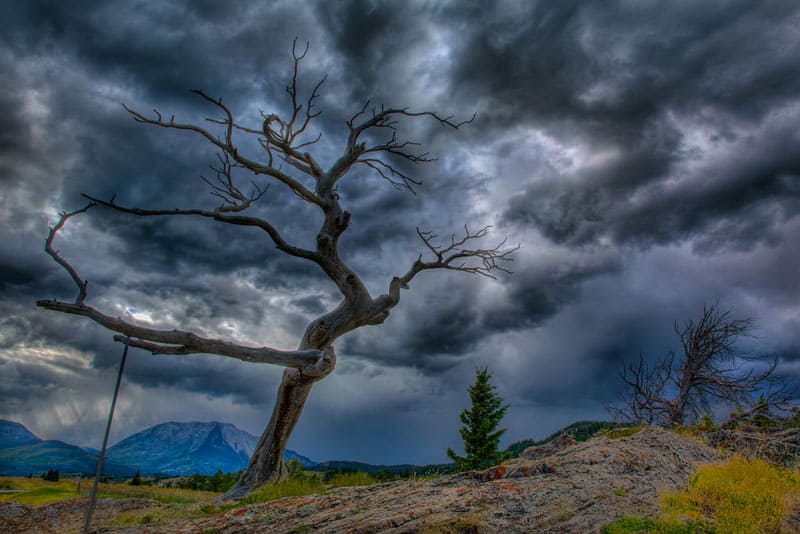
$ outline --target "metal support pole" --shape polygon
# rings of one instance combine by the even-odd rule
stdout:
[[[97,465],[96,474],[91,493],[89,505],[83,530],[83,534],[88,534],[96,499],[98,484],[101,475],[112,422],[116,403],[121,382],[128,351],[128,345],[126,340],[117,379],[113,395],[106,428],[104,438]]]

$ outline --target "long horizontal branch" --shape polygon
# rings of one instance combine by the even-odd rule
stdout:
[[[139,216],[159,216],[192,215],[210,218],[225,223],[243,226],[252,226],[264,230],[270,237],[278,249],[290,255],[310,260],[319,263],[319,257],[315,252],[291,245],[285,240],[274,226],[267,221],[257,217],[226,213],[218,210],[212,211],[197,209],[165,209],[151,210],[121,206],[113,201],[104,201],[85,194],[83,196],[94,203],[114,209],[118,211]]]
[[[105,314],[95,308],[85,304],[88,282],[82,279],[76,270],[53,246],[56,235],[71,217],[85,212],[97,204],[101,204],[118,207],[111,203],[94,200],[84,207],[72,212],[63,212],[55,225],[51,228],[45,243],[46,250],[62,268],[66,270],[78,288],[78,295],[74,303],[62,302],[54,299],[37,301],[37,306],[49,310],[87,317],[102,326],[123,336],[115,336],[115,340],[120,341],[132,346],[148,350],[154,354],[214,354],[250,362],[275,364],[299,369],[308,376],[319,376],[329,371],[335,360],[332,347],[324,350],[306,349],[291,351],[284,351],[268,347],[251,347],[217,339],[203,337],[191,332],[176,330],[159,330],[142,326]]]
[[[124,342],[131,346],[142,348],[156,354],[186,355],[191,354],[215,354],[249,362],[273,364],[302,369],[316,366],[326,355],[324,351],[312,349],[289,351],[283,351],[267,347],[251,347],[216,339],[201,337],[191,332],[176,330],[157,330],[138,325],[104,314],[93,307],[82,304],[60,302],[55,300],[39,300],[36,305],[42,308],[69,314],[85,316],[104,327],[125,336]],[[114,338],[122,342],[124,338]]]

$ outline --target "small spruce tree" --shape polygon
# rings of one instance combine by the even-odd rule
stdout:
[[[142,484],[142,480],[140,470],[137,469],[137,470],[134,476],[130,482],[130,485],[135,486],[141,486]]]
[[[464,426],[459,430],[464,443],[465,457],[460,456],[449,447],[446,454],[456,462],[456,469],[460,471],[484,468],[498,463],[503,459],[499,451],[499,439],[506,430],[497,428],[509,406],[495,391],[495,386],[490,384],[491,374],[486,367],[476,369],[476,379],[474,384],[468,389],[472,403],[471,409],[462,411],[460,415],[460,419]]]

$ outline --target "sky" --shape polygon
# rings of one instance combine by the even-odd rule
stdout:
[[[416,236],[416,226],[442,237],[491,224],[485,245],[520,244],[509,273],[492,280],[458,272],[430,271],[419,275],[383,325],[362,328],[337,341],[337,369],[315,386],[288,446],[314,460],[349,459],[383,464],[445,462],[447,446],[460,450],[459,415],[478,366],[489,366],[498,393],[509,403],[502,445],[543,436],[578,419],[608,419],[604,405],[622,394],[621,368],[641,355],[650,361],[678,348],[673,324],[698,317],[707,304],[754,320],[754,335],[737,346],[745,354],[779,358],[779,371],[795,383],[800,375],[800,4],[788,1],[313,2],[111,1],[0,2],[0,417],[21,422],[41,437],[97,447],[102,437],[122,348],[107,331],[85,318],[38,309],[37,299],[75,299],[75,284],[42,248],[59,212],[84,206],[83,193],[141,208],[214,208],[220,204],[201,179],[216,161],[214,148],[197,135],[135,123],[122,104],[148,115],[155,108],[179,121],[213,126],[218,111],[189,90],[223,98],[242,124],[260,128],[261,112],[287,114],[292,42],[310,45],[297,82],[304,96],[326,74],[312,131],[323,136],[309,151],[329,165],[346,144],[347,120],[367,102],[476,120],[456,131],[423,118],[401,123],[402,133],[437,159],[429,164],[404,167],[423,183],[412,195],[364,169],[355,169],[340,185],[341,204],[353,215],[340,252],[375,295],[385,292],[391,276],[403,274],[425,247]],[[55,245],[89,283],[88,303],[107,313],[161,328],[177,328],[248,344],[294,349],[308,322],[338,304],[336,288],[315,265],[283,255],[257,230],[189,218],[139,218],[98,207],[69,221]],[[110,442],[165,421],[226,421],[258,436],[269,419],[282,369],[209,355],[157,356],[131,348]],[[270,221],[294,242],[311,247],[321,218],[275,182],[249,212]],[[242,189],[249,190],[251,176],[238,175]]]

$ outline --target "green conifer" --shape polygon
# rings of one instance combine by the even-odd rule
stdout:
[[[465,457],[459,456],[449,447],[447,451],[448,456],[456,462],[456,467],[459,471],[484,468],[498,463],[503,459],[499,451],[499,441],[505,429],[496,430],[509,406],[495,391],[495,386],[490,384],[491,374],[486,367],[476,369],[476,379],[474,384],[468,389],[472,403],[471,409],[462,411],[460,419],[464,426],[459,430],[464,443]]]

